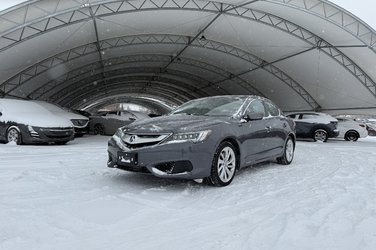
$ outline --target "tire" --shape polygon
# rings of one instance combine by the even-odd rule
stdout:
[[[227,142],[222,142],[217,149],[214,155],[212,164],[211,169],[211,175],[203,180],[210,185],[221,187],[229,185],[234,178],[236,172],[238,160],[235,148],[231,143]]]
[[[284,148],[284,152],[282,156],[276,159],[279,164],[285,165],[289,165],[293,160],[295,147],[294,142],[291,136],[289,136],[285,143]]]
[[[104,127],[103,125],[98,123],[99,124],[95,124],[94,127],[94,131],[93,131],[95,135],[104,135]]]
[[[359,134],[355,131],[347,131],[344,137],[346,141],[352,141],[354,142],[358,140],[359,138]]]
[[[318,141],[325,142],[328,140],[328,133],[323,129],[318,129],[314,131],[313,136],[314,141]]]
[[[6,142],[16,142],[17,145],[21,145],[22,143],[22,136],[17,127],[11,127],[7,130],[6,137]]]

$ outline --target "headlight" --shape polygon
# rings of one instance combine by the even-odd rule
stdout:
[[[120,137],[118,138],[122,138],[124,134],[123,130],[120,128],[118,129],[117,130],[115,134],[115,136]]]
[[[39,137],[39,134],[35,131],[33,127],[29,125],[27,128],[28,128],[29,132],[32,137]]]
[[[182,133],[178,133],[173,135],[172,141],[191,141],[195,143],[203,141],[208,138],[208,137],[211,133],[211,130],[205,130],[207,131],[192,132]]]

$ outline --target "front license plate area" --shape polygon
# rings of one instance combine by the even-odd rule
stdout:
[[[134,166],[138,165],[138,160],[137,153],[132,153],[119,151],[118,154],[117,161],[119,165],[130,166]]]

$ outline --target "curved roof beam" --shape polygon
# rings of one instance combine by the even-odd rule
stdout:
[[[193,47],[209,49],[239,58],[253,65],[253,66],[249,72],[259,69],[265,70],[279,79],[304,99],[313,109],[317,109],[320,106],[316,100],[296,81],[277,67],[266,61],[248,52],[230,45],[210,40],[201,41],[196,39],[190,46]],[[53,67],[59,64],[87,54],[96,53],[95,44],[89,44],[87,48],[86,45],[67,51],[61,53],[55,56],[49,58],[36,65],[31,67],[20,73],[16,76],[4,82],[0,87],[7,95],[18,87],[27,82],[34,75],[49,69],[48,66]],[[190,43],[191,39],[190,37],[176,35],[162,34],[149,34],[145,35],[138,35],[121,37],[104,40],[101,43],[101,50],[111,49],[117,47],[145,44],[176,44],[185,46]],[[249,93],[265,96],[261,92],[253,87],[249,84],[243,84],[239,78],[231,74],[214,85],[220,83],[226,80],[234,80],[243,87],[248,89]],[[242,72],[242,74],[249,73],[247,72]],[[55,87],[52,83],[51,87]]]
[[[105,107],[109,105],[121,103],[126,103],[139,105],[148,109],[153,112],[157,114],[164,114],[168,113],[171,109],[171,108],[154,101],[154,102],[144,98],[128,97],[123,96],[125,97],[115,97],[105,98],[91,105],[91,107],[86,109],[87,110],[95,111]]]
[[[179,105],[191,99],[188,98],[183,98],[181,95],[181,90],[172,88],[167,88],[159,87],[154,84],[149,85],[151,83],[147,81],[133,82],[135,81],[128,82],[125,81],[121,82],[117,82],[113,84],[109,83],[108,86],[110,89],[103,86],[93,89],[85,93],[81,93],[73,98],[66,98],[57,102],[55,102],[63,106],[72,107],[79,105],[79,103],[85,100],[88,102],[88,100],[93,100],[93,96],[97,96],[96,94],[107,96],[122,93],[126,94],[129,93],[146,93],[156,97],[161,97],[168,100],[172,103]]]
[[[305,41],[315,47],[320,49],[348,70],[352,74],[376,97],[376,83],[353,61],[334,46],[320,37],[294,23],[288,21],[279,17],[265,12],[254,10],[246,6],[259,0],[250,1],[240,5],[236,5],[207,1],[188,0],[184,1],[162,0],[148,0],[118,1],[108,0],[92,4],[90,3],[74,6],[66,10],[37,18],[26,22],[28,9],[28,5],[25,4],[26,11],[24,20],[20,20],[21,25],[12,28],[5,31],[0,34],[0,44],[9,44],[0,48],[0,52],[21,42],[49,31],[57,29],[60,27],[93,19],[93,15],[97,18],[116,14],[133,12],[165,9],[174,10],[187,10],[208,12],[218,14],[204,29],[208,27],[221,15],[230,15],[247,19],[265,24],[286,32]],[[313,108],[319,108],[318,104]],[[299,91],[294,90],[300,95]],[[308,103],[312,106],[312,102]],[[197,43],[197,40],[192,41]],[[190,40],[187,45],[190,45]],[[307,93],[310,98],[313,98]]]
[[[333,3],[328,1],[316,0],[315,1],[309,0],[264,0],[264,1],[289,7],[294,8],[307,13],[315,15],[325,20],[329,21],[339,27],[345,30],[349,33],[355,37],[375,53],[376,53],[376,31],[367,24],[354,15]]]
[[[133,93],[128,93],[124,94],[117,94],[106,97],[100,97],[102,98],[94,97],[97,98],[94,102],[90,103],[86,100],[85,104],[82,105],[77,107],[86,110],[91,110],[96,109],[97,106],[103,104],[101,103],[106,103],[111,104],[117,102],[128,102],[132,103],[135,100],[140,100],[140,102],[150,103],[150,107],[156,107],[160,108],[162,112],[167,112],[171,110],[175,104],[170,103],[170,101],[161,97],[155,98],[155,96],[151,96],[147,94]]]
[[[117,69],[110,69],[105,72],[112,76],[105,79],[111,82],[111,79],[121,76],[135,77],[140,76],[146,77],[148,80],[169,79],[174,79],[176,84],[179,84],[180,87],[194,96],[204,96],[218,94],[230,94],[226,91],[215,88],[215,93],[206,91],[207,87],[212,83],[204,79],[189,72],[178,70],[169,70],[168,72],[160,73],[160,67],[144,67],[125,67]],[[96,87],[101,83],[106,84],[106,81],[104,81],[100,72],[91,75],[92,71],[91,71],[86,73],[82,78],[79,73],[71,74],[70,78],[64,75],[58,80],[64,85],[63,88],[58,88],[58,84],[54,88],[50,88],[45,92],[41,92],[48,86],[45,86],[28,96],[31,99],[38,99],[42,97],[46,99],[58,99],[63,96],[68,95],[80,89],[87,87],[92,88],[94,84]],[[200,84],[203,87],[199,87],[194,84]],[[89,73],[90,77],[85,75]]]
[[[90,81],[78,85],[74,84],[71,85],[72,88],[66,89],[62,92],[57,92],[49,98],[50,101],[55,102],[60,102],[61,100],[68,99],[80,94],[89,92],[91,90],[103,87],[104,89],[111,87],[111,84],[115,84],[119,82],[124,82],[147,83],[142,89],[145,93],[146,88],[153,83],[160,83],[161,85],[165,85],[166,88],[179,90],[179,97],[189,100],[190,99],[194,99],[202,96],[192,92],[191,90],[195,90],[193,86],[189,88],[185,82],[175,79],[172,75],[162,76],[155,77],[152,72],[156,70],[155,68],[150,68],[151,73],[137,73],[140,71],[136,68],[130,72],[126,69],[120,70],[116,70],[109,73],[113,76],[111,78],[107,78],[105,82],[103,79],[98,78],[99,80],[95,81],[95,85]],[[180,75],[178,71],[176,75]]]
[[[67,84],[72,80],[78,81],[92,75],[95,72],[102,70],[102,64],[97,61],[75,69],[57,77],[57,79],[49,81],[38,88],[29,93],[28,97],[32,99],[37,99],[45,97],[52,91],[57,91],[59,86]],[[108,68],[124,65],[143,62],[168,62],[172,59],[170,55],[154,54],[144,54],[140,55],[130,55],[107,59],[103,61],[104,65]],[[202,62],[194,59],[181,57],[180,59],[174,63],[190,66],[198,69],[207,71],[217,75],[222,78],[226,78],[232,75],[232,73],[224,70],[214,65]],[[209,95],[205,90],[213,85],[210,83],[205,83],[205,87],[196,87],[192,91],[199,94],[206,93],[204,94]],[[238,78],[233,81],[239,81],[244,87],[248,84],[245,80]],[[206,82],[208,81],[196,75],[194,81]],[[193,79],[190,75],[187,75],[189,79]],[[222,92],[228,95],[228,92],[224,91]],[[248,91],[249,91],[249,88],[243,87]]]
[[[42,74],[53,68],[81,57],[97,53],[96,46],[93,42],[58,54],[44,60],[24,70],[1,84],[0,87],[4,93],[8,94],[25,84],[33,78]],[[185,36],[165,35],[154,35],[146,35],[130,36],[108,39],[101,42],[100,46],[101,50],[106,50],[121,47],[144,44],[172,44],[185,45],[189,42],[190,38]],[[256,66],[261,64],[264,61],[255,57],[254,55],[228,45],[224,45],[214,41],[210,41],[210,43],[196,44],[195,47],[207,48],[238,57],[239,55]],[[250,93],[265,96],[259,90],[249,85],[246,81],[238,77],[234,77],[233,72],[228,72],[227,75],[223,75],[223,79],[226,80],[230,79],[244,88]],[[199,65],[204,68],[223,74],[224,70],[209,64],[202,62],[190,60],[185,62],[191,65]],[[272,74],[285,76],[284,79],[290,79],[284,74],[279,74],[280,70],[272,69],[269,70]],[[49,81],[47,86],[53,88],[60,84],[58,80],[55,85]],[[171,57],[165,61],[166,63],[171,62]],[[175,63],[183,63],[176,60]]]

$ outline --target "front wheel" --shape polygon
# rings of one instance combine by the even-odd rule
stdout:
[[[289,136],[285,143],[284,150],[284,152],[282,156],[278,158],[277,157],[277,162],[280,164],[284,165],[288,165],[293,161],[295,146],[292,138],[290,137]]]
[[[354,142],[358,140],[359,138],[359,134],[358,136],[357,132],[353,131],[348,131],[345,135],[345,140],[348,141],[354,141]]]
[[[14,142],[18,145],[22,144],[21,134],[17,128],[16,127],[12,127],[8,129],[6,136],[7,143],[10,142]]]
[[[235,176],[237,163],[237,159],[234,146],[228,142],[222,142],[217,149],[214,156],[211,168],[211,175],[204,180],[211,185],[218,186],[226,186],[230,184]]]
[[[314,131],[313,136],[314,141],[318,141],[325,142],[328,140],[328,134],[325,130],[321,129],[318,129]]]
[[[96,135],[100,134],[98,135],[104,135],[104,126],[101,124],[95,124],[94,127],[94,134]]]

